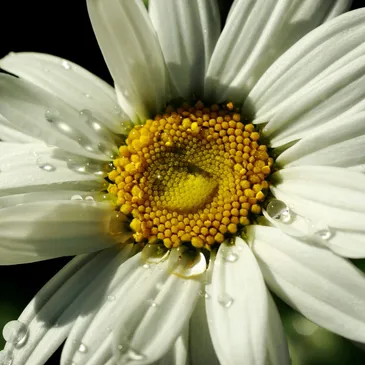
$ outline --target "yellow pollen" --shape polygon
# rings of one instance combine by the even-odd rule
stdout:
[[[131,217],[130,226],[135,241],[147,243],[162,242],[168,248],[177,247],[185,243],[191,243],[193,247],[210,249],[213,245],[223,243],[227,238],[237,235],[261,213],[261,205],[265,198],[269,185],[266,179],[271,171],[273,160],[268,154],[266,146],[259,143],[260,135],[252,124],[244,122],[232,102],[224,106],[214,105],[207,107],[200,101],[192,107],[185,104],[175,110],[170,106],[166,109],[165,113],[147,121],[144,126],[138,126],[131,130],[125,144],[119,147],[119,157],[113,161],[114,169],[108,173],[109,181],[108,192],[115,197],[116,210]]]

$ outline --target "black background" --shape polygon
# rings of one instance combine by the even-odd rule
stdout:
[[[8,0],[1,3],[0,10],[1,19],[0,24],[0,58],[10,52],[31,51],[52,54],[72,61],[79,64],[111,84],[111,79],[98,46],[89,21],[85,1],[76,0],[60,1],[48,1]],[[1,321],[4,317],[16,318],[27,303],[52,275],[56,273],[68,260],[64,258],[46,262],[8,267],[0,267],[0,326],[4,325]],[[228,0],[221,0],[221,9],[224,17],[232,2]],[[47,364],[59,364],[59,353],[55,355]],[[353,1],[353,9],[365,6],[363,1]]]

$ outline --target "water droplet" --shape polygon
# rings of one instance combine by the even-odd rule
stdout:
[[[314,223],[312,221],[308,220],[309,234],[317,237],[321,239],[326,241],[330,239],[332,237],[333,233],[328,226],[328,225],[323,222],[319,221],[318,221]]]
[[[127,353],[123,356],[123,360],[127,363],[129,363],[129,361],[141,361],[146,359],[145,355],[135,350],[136,349],[129,348]]]
[[[91,111],[88,109],[83,109],[79,111],[80,116],[90,119],[93,116]]]
[[[150,307],[157,308],[159,306],[158,303],[157,304],[154,300],[150,299],[148,301]]]
[[[266,210],[268,214],[270,217],[283,223],[290,223],[293,217],[291,212],[288,206],[282,201],[276,199],[272,199],[268,204]]]
[[[50,108],[45,111],[45,117],[47,121],[51,123],[59,119],[60,115],[60,112],[56,109]]]
[[[87,138],[84,138],[80,137],[79,139],[78,137],[78,142],[80,146],[89,151],[93,152],[94,150],[94,148],[91,143]]]
[[[61,63],[61,66],[66,70],[71,70],[72,66],[71,65],[67,60],[63,60]]]
[[[199,291],[199,296],[204,297],[206,299],[210,299],[210,295],[204,290],[203,289]]]
[[[91,196],[86,196],[84,200],[90,202],[95,202],[94,198]]]
[[[207,265],[205,257],[203,253],[189,250],[187,247],[183,246],[176,249],[172,249],[169,256],[169,263],[168,268],[171,273],[181,277],[187,278],[201,275],[206,271]]]
[[[44,158],[40,157],[38,159],[37,157],[36,163],[38,167],[47,172],[51,172],[57,169],[56,168],[54,165],[53,165],[47,162]]]
[[[316,231],[315,234],[321,238],[321,239],[326,240],[330,239],[332,236],[332,232],[328,229],[320,229]]]
[[[143,268],[148,269],[150,269],[150,265],[146,264],[145,265],[144,263]]]
[[[85,344],[81,343],[80,344],[78,348],[78,351],[82,353],[86,353],[88,350],[87,346]]]
[[[0,352],[0,365],[12,365],[13,363],[13,358],[12,354],[9,351],[3,350],[1,351]]]
[[[83,94],[86,98],[91,99],[91,95],[87,93],[83,93]]]
[[[219,295],[218,299],[219,305],[220,303],[223,307],[228,308],[233,304],[233,298],[228,295],[229,294],[225,294],[227,293]]]
[[[166,260],[169,254],[169,252],[165,247],[164,245],[156,244],[148,244],[143,248],[141,256],[142,260],[146,262],[147,263],[157,263]]]
[[[122,111],[121,107],[119,105],[115,105],[114,107],[114,111],[116,115],[121,115]]]
[[[2,332],[4,340],[6,341],[13,344],[19,345],[25,343],[27,337],[28,329],[26,325],[19,321],[15,320],[7,323],[4,327]]]
[[[117,298],[113,295],[108,295],[107,299],[109,300],[107,301],[113,301]]]
[[[83,197],[80,195],[73,195],[71,198],[71,200],[83,200]]]
[[[222,246],[221,251],[221,255],[224,261],[231,262],[231,263],[235,262],[239,259],[239,255],[237,253],[233,252],[232,253],[233,247],[229,246]]]

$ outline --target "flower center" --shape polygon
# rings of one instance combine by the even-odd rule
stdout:
[[[144,126],[138,126],[131,130],[125,144],[119,148],[119,157],[113,161],[114,168],[108,175],[110,182],[108,192],[115,197],[116,210],[131,217],[130,227],[136,242],[146,242],[153,243],[162,241],[167,248],[176,247],[188,242],[198,248],[211,249],[212,245],[222,243],[225,239],[239,234],[245,226],[252,222],[261,211],[261,205],[265,197],[268,186],[266,179],[270,172],[274,160],[267,154],[267,147],[259,143],[259,134],[252,124],[243,122],[240,115],[231,102],[224,106],[214,105],[206,108],[201,101],[192,106],[184,104],[175,110],[169,106],[163,115],[157,115],[154,120],[147,120]]]

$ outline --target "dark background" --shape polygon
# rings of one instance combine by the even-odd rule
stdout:
[[[85,1],[74,0],[64,1],[13,1],[2,1],[0,8],[1,19],[0,26],[0,58],[11,52],[30,51],[48,53],[67,59],[79,64],[111,84],[111,79],[98,46],[88,18]],[[279,308],[282,314],[290,345],[294,365],[333,365],[337,364],[346,365],[365,365],[365,354],[348,341],[316,327],[278,301]],[[16,319],[22,310],[39,289],[66,263],[69,259],[54,259],[46,262],[8,267],[0,267],[0,330],[8,320]],[[232,1],[228,0],[220,0],[223,19],[228,11]],[[354,0],[352,9],[365,6],[364,1]],[[47,364],[59,364],[59,353],[55,355]],[[3,345],[2,337],[0,339],[0,350]],[[358,263],[363,266],[362,262]]]

